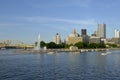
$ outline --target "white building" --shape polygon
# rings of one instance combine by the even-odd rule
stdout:
[[[97,35],[97,37],[104,38],[106,38],[106,24],[98,24]]]
[[[120,38],[120,31],[117,29],[115,29],[115,38]]]
[[[79,37],[78,33],[77,32],[75,28],[72,32],[73,33],[68,36],[70,37]]]
[[[53,41],[54,42],[57,44],[61,44],[61,38],[59,34],[58,33],[54,36]]]
[[[70,35],[66,37],[66,44],[74,44],[78,42],[82,42],[82,36],[81,38],[75,29],[74,29]]]

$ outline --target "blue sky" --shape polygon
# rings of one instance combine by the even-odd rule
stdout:
[[[106,23],[107,27],[107,37],[113,37],[114,35],[114,29],[119,29],[120,23],[120,4],[119,6],[120,0],[0,0],[0,40],[4,40],[8,39],[13,40],[18,40],[26,42],[31,43],[35,42],[38,34],[40,33],[41,35],[42,40],[46,41],[47,42],[52,41],[53,36],[57,33],[59,33],[63,39],[71,33],[74,28],[77,29],[78,33],[80,33],[80,31],[82,28],[86,28],[88,32],[88,35],[92,34],[97,28],[97,24],[100,23]]]

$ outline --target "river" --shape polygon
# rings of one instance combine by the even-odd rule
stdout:
[[[17,53],[13,52],[16,50],[0,50],[0,80],[120,80],[120,50],[110,50],[108,51],[112,53],[111,54],[105,55],[101,55],[102,52],[90,52],[76,53],[64,52],[52,54],[47,54],[25,53]]]

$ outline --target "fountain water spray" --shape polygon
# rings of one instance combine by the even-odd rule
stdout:
[[[38,36],[37,46],[33,49],[36,50],[40,50],[41,49],[40,44],[40,33]]]

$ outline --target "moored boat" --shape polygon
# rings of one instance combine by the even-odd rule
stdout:
[[[111,52],[107,52],[105,53],[101,53],[101,55],[106,55],[111,54]]]

